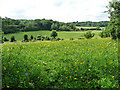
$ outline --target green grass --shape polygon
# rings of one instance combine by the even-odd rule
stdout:
[[[50,38],[51,31],[33,31],[31,32],[23,32],[11,34],[5,34],[4,36],[8,38],[10,41],[10,39],[12,35],[16,37],[14,38],[18,41],[22,41],[24,38],[24,34],[27,34],[30,39],[31,34],[32,35],[35,37],[40,34],[41,35],[45,36],[49,36]],[[77,31],[66,32],[68,31],[59,31],[58,33],[57,31],[58,35],[57,37],[65,39],[69,39],[72,38],[77,39],[81,37],[84,37],[84,33],[87,31],[83,32]],[[94,38],[100,38],[98,34],[99,33],[102,31],[94,31],[96,30],[92,31],[93,32],[97,35],[94,36]]]
[[[3,78],[2,83],[3,88],[55,88],[96,88],[118,88],[118,60],[117,55],[118,47],[116,42],[111,40],[112,39],[106,38],[108,39],[104,39],[74,40],[65,40],[61,41],[45,42],[36,42],[32,43],[30,42],[26,43],[14,44],[3,44],[2,55],[2,63],[3,61],[2,68],[3,75],[2,80]]]
[[[84,27],[76,26],[76,28],[81,29],[82,28],[91,29],[98,28],[96,27]]]
[[[84,27],[76,26],[76,28],[81,29],[81,28],[90,29],[94,29],[98,27]],[[104,29],[106,27],[101,27],[99,28]]]

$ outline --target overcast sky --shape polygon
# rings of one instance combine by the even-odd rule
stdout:
[[[5,16],[10,18],[19,19],[43,19],[43,18],[47,19],[51,19],[63,22],[83,21],[104,21],[109,20],[108,15],[107,13],[102,13],[107,10],[106,6],[108,5],[110,0],[0,0],[0,15],[1,17],[5,17]]]

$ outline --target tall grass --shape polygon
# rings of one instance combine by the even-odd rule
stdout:
[[[62,41],[46,42],[37,42],[33,43],[27,42],[29,43],[11,44],[4,44],[3,47],[3,51],[2,58],[3,62],[2,66],[3,78],[3,88],[118,88],[118,60],[117,55],[118,47],[116,42],[109,39],[92,39],[90,40],[72,40],[74,41],[66,40]]]

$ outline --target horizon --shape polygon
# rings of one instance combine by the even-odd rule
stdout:
[[[47,0],[41,1],[43,0],[30,0],[22,1],[24,0],[19,1],[13,0],[8,1],[6,0],[1,0],[0,7],[1,15],[0,15],[2,18],[9,17],[7,18],[18,19],[29,19],[27,20],[41,19],[45,18],[46,19],[52,19],[53,21],[66,22],[64,23],[71,22],[83,22],[90,21],[95,22],[106,21],[110,21],[109,17],[108,19],[108,14],[103,12],[107,10],[106,6],[108,5],[110,0],[76,0],[57,0],[59,1],[53,0],[49,1]],[[6,7],[4,7],[5,5]],[[6,5],[7,3],[7,6]]]

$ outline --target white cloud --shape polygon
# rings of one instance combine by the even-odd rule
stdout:
[[[67,22],[78,21],[100,21],[109,20],[108,17],[108,15],[103,13],[106,9],[107,11],[106,7],[109,3],[110,0],[0,0],[0,16],[4,17],[6,16],[12,18],[19,19],[23,18],[32,19],[39,19],[37,18],[43,19],[41,18],[51,19],[59,21]]]

